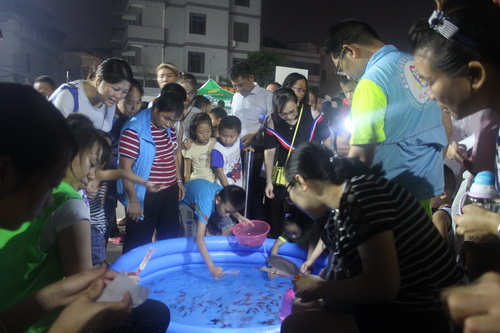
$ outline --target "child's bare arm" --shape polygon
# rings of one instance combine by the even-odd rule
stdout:
[[[215,167],[215,173],[220,182],[222,186],[226,186],[229,185],[228,181],[225,174],[224,173],[223,168],[221,168],[217,167],[216,169]]]
[[[434,225],[445,240],[448,240],[448,229],[450,225],[451,222],[449,216],[446,212],[438,210],[432,216],[432,221]]]
[[[187,158],[184,158],[184,183],[186,183],[190,181],[191,171],[192,162],[191,159]]]
[[[448,147],[447,153],[447,157],[450,159],[455,160],[459,163],[466,169],[470,171],[471,170],[473,165],[472,164],[467,158],[464,154],[464,152],[461,146],[457,142],[453,141]]]
[[[230,215],[235,218],[238,222],[242,222],[245,223],[249,222],[249,219],[239,213],[240,212],[236,212]]]
[[[164,188],[144,179],[133,172],[129,170],[119,169],[115,170],[114,168],[109,170],[100,170],[96,173],[99,173],[99,179],[102,181],[110,181],[114,180],[121,179],[142,185],[147,187],[149,192],[157,192]]]
[[[213,262],[211,258],[207,247],[204,239],[207,225],[200,221],[198,221],[196,235],[196,243],[201,255],[205,262],[213,277],[216,279],[220,278],[223,274],[223,270],[221,266],[216,266]]]
[[[319,239],[314,249],[314,250],[310,256],[303,264],[301,267],[301,273],[304,274],[314,265],[314,263],[321,254],[325,248],[325,246],[322,240],[320,239]]]
[[[279,249],[285,242],[283,241],[281,237],[278,237],[274,243],[272,247],[270,255],[273,256],[274,256],[278,255]]]

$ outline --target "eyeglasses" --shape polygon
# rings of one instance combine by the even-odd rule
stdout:
[[[291,182],[290,181],[286,187],[286,195],[285,202],[289,205],[293,206],[294,204],[290,197],[289,190],[296,184],[297,180],[295,179],[294,178]]]
[[[196,91],[190,91],[186,93],[188,94],[186,95],[193,96],[196,94]]]
[[[293,89],[300,93],[304,93],[304,95],[307,90],[307,88],[298,87],[294,86],[292,86],[292,90]]]
[[[341,61],[343,57],[345,54],[345,48],[343,48],[340,53],[338,62],[336,70],[336,74],[341,76],[345,76],[346,75],[342,68],[341,63]]]

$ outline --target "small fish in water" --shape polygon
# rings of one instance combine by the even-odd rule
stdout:
[[[265,325],[273,325],[275,320],[274,319],[270,319],[265,321],[260,321],[260,324]]]
[[[223,319],[221,318],[215,318],[211,320],[210,321],[214,324],[216,324],[223,321]]]
[[[159,290],[155,290],[154,293],[162,293],[166,291],[163,289]]]

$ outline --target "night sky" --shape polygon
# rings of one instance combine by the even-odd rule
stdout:
[[[291,42],[312,42],[318,46],[322,45],[329,27],[335,22],[342,19],[353,18],[364,20],[373,26],[385,43],[394,44],[402,49],[407,49],[406,37],[409,29],[414,22],[420,18],[429,16],[435,5],[432,0],[387,0],[381,1],[371,0],[348,0],[344,1],[334,0],[262,0],[262,34],[273,38],[282,43]],[[65,32],[68,37],[65,44],[69,46],[80,46],[94,48],[111,46],[110,41],[112,30],[111,10],[113,6],[114,0],[41,0],[36,2],[54,16],[53,26]]]
[[[435,6],[434,0],[385,0],[381,1],[373,0],[308,0],[263,0],[262,23],[262,31],[265,36],[270,36],[281,42],[300,42],[309,41],[321,47],[331,25],[340,20],[351,18],[363,20],[372,26],[377,32],[384,43],[389,44],[395,44],[399,49],[407,50],[407,34],[414,22],[424,17],[429,17]]]

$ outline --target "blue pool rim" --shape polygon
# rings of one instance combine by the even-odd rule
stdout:
[[[169,268],[193,264],[205,264],[199,252],[194,237],[189,238],[179,238],[159,241],[154,243],[147,244],[132,250],[118,258],[109,268],[118,271],[133,272],[137,270],[140,263],[151,246],[155,250],[145,269],[138,275],[145,280],[150,275],[155,274]],[[269,254],[276,239],[268,239],[259,247],[249,247],[239,244],[235,236],[210,236],[204,238],[211,257],[216,265],[230,266],[232,264],[250,264],[260,268],[266,263],[262,253]],[[168,329],[168,333],[204,333],[208,332],[231,333],[235,332],[248,333],[269,333],[280,332],[280,325],[231,329],[232,328],[216,328],[186,325],[171,321]],[[307,251],[299,245],[291,243],[285,243],[279,250],[279,255],[293,261],[300,267],[307,255]],[[327,265],[327,256],[321,256],[316,262],[313,273],[318,274],[321,269]]]

